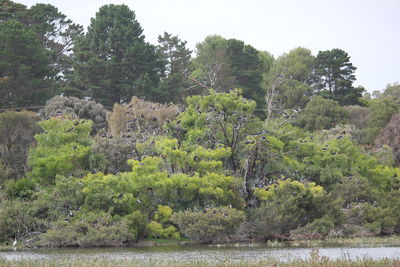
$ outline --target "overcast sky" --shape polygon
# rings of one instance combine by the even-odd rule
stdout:
[[[315,56],[319,51],[340,48],[346,51],[351,57],[351,62],[358,68],[356,72],[357,81],[354,85],[363,85],[370,92],[383,89],[389,83],[400,82],[400,0],[242,0],[138,0],[134,1],[112,0],[45,0],[41,1],[27,0],[13,0],[17,2],[30,6],[37,3],[50,3],[74,21],[87,27],[101,5],[113,3],[118,4],[125,4],[135,11],[137,19],[143,28],[147,41],[156,44],[158,35],[166,31],[175,35],[188,42],[188,47],[194,50],[196,43],[203,41],[206,36],[212,34],[219,34],[226,38],[234,38],[242,40],[260,50],[265,50],[271,53],[276,57],[298,46],[310,48]]]

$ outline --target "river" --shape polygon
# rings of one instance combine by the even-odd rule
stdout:
[[[94,258],[99,258],[121,260],[128,260],[144,262],[156,261],[161,259],[164,261],[172,261],[184,263],[203,262],[211,263],[224,262],[228,261],[232,263],[237,262],[252,262],[265,260],[269,258],[279,259],[281,261],[285,261],[310,258],[311,248],[273,248],[261,245],[249,246],[240,246],[218,247],[184,245],[186,246],[168,246],[146,247],[120,248],[82,249],[83,248],[71,249],[45,249],[6,251],[0,252],[0,257],[13,261],[22,259],[41,260],[46,260],[68,258],[77,258],[81,259]],[[331,259],[380,259],[385,258],[396,259],[400,259],[400,247],[392,246],[379,246],[351,247],[344,246],[340,247],[319,247],[319,256],[325,256]]]

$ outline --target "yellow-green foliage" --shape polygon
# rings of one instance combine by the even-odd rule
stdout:
[[[158,238],[167,238],[178,239],[180,238],[180,234],[178,233],[176,228],[172,225],[170,219],[173,212],[173,210],[168,206],[163,205],[159,205],[156,212],[154,216],[154,221],[152,221],[148,224],[147,225],[147,233],[149,237]]]
[[[76,120],[72,121],[59,118],[53,118],[49,120],[40,122],[39,125],[43,128],[44,132],[36,135],[37,146],[30,152],[29,163],[32,169],[30,176],[42,183],[49,184],[54,183],[55,175],[83,175],[88,167],[88,161],[91,141],[90,136],[92,122],[84,120]]]
[[[157,222],[164,223],[168,223],[173,212],[173,210],[168,206],[163,205],[159,205],[157,209],[157,211],[154,216],[154,218]]]
[[[155,147],[167,164],[164,167],[174,173],[179,172],[186,172],[190,169],[191,172],[197,172],[201,175],[205,174],[208,172],[214,172],[223,173],[223,164],[222,160],[229,157],[231,155],[230,148],[223,147],[212,149],[208,149],[198,145],[193,151],[184,151],[186,147],[182,148],[177,148],[179,147],[177,139],[162,138],[161,140],[157,141]]]
[[[312,198],[316,198],[323,197],[326,193],[323,187],[319,186],[312,182],[305,184],[298,181],[293,181],[289,179],[282,181],[278,181],[277,185],[273,184],[264,188],[255,188],[255,195],[264,201],[271,200],[275,197],[278,197],[286,193],[290,194],[294,196],[303,192],[309,192]]]
[[[195,206],[200,207],[207,205],[226,205],[230,203],[238,207],[243,207],[243,201],[238,192],[240,185],[240,179],[233,177],[211,172],[203,175],[196,174],[192,176],[183,173],[179,173],[170,175],[161,169],[162,158],[158,157],[149,157],[141,161],[131,160],[132,172],[122,173],[118,175],[90,174],[83,179],[85,186],[83,190],[86,196],[85,201],[85,205],[90,209],[106,211],[123,215],[138,209],[148,212],[156,209],[158,204],[167,204],[176,209],[184,209]]]

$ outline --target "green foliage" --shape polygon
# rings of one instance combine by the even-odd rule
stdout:
[[[230,39],[228,40],[218,35],[208,36],[203,42],[196,45],[197,51],[197,56],[194,60],[194,70],[191,76],[196,80],[196,84],[207,89],[214,89],[220,92],[235,88],[242,88],[245,97],[256,101],[258,107],[262,107],[264,102],[264,93],[260,86],[262,78],[262,71],[268,67],[260,55],[260,52],[250,45],[245,44],[242,40]]]
[[[119,103],[127,100],[134,95],[141,97],[147,96],[150,99],[156,99],[157,96],[154,91],[158,84],[159,80],[159,74],[163,68],[163,64],[156,52],[154,46],[144,41],[143,31],[134,14],[126,5],[116,5],[110,4],[101,7],[95,18],[93,18],[85,36],[79,40],[74,48],[74,79],[79,87],[88,92],[97,101],[105,105],[111,106],[114,103]]]
[[[367,127],[365,130],[366,133],[364,143],[372,144],[374,140],[379,134],[385,126],[390,120],[393,115],[399,111],[398,105],[393,99],[389,98],[385,98],[381,100],[380,99],[374,100],[370,103],[369,108],[370,111],[367,123]]]
[[[243,211],[237,210],[232,208],[226,207],[212,208],[207,209],[203,212],[189,211],[183,211],[173,214],[171,220],[178,225],[180,230],[190,239],[206,243],[211,242],[226,240],[233,236],[245,219],[245,215]]]
[[[316,58],[314,67],[315,81],[314,87],[321,92],[319,94],[325,98],[336,100],[342,105],[353,105],[358,103],[358,99],[362,97],[362,93],[365,89],[361,87],[354,88],[352,84],[356,79],[354,72],[356,69],[350,61],[350,56],[344,51],[340,49],[331,49],[333,50],[321,51],[319,52]]]
[[[113,218],[108,214],[102,213],[87,213],[87,214],[79,216],[79,218],[69,221],[57,221],[52,228],[40,236],[40,240],[37,244],[41,246],[62,247],[73,246],[90,247],[121,246],[134,241],[136,237],[134,232],[130,231],[129,227],[124,221],[120,221]]]
[[[332,205],[332,200],[329,199],[323,187],[319,186],[314,183],[310,183],[304,184],[300,182],[288,179],[284,181],[278,181],[278,184],[271,185],[264,188],[255,188],[255,194],[264,203],[257,209],[255,214],[262,217],[256,224],[256,228],[265,237],[281,234],[305,225],[325,215],[329,212],[334,213],[337,208]],[[260,226],[266,226],[264,232]]]
[[[22,198],[20,199],[26,198],[28,199],[32,196],[33,192],[34,194],[35,184],[31,179],[27,178],[20,178],[22,179],[8,181],[4,184],[5,188],[5,191],[9,198]]]
[[[133,160],[129,162],[132,166],[132,172],[115,175],[105,175],[101,173],[91,174],[83,179],[85,186],[83,190],[86,196],[85,201],[86,209],[103,211],[123,215],[130,213],[138,209],[148,215],[152,212],[156,210],[158,205],[166,204],[172,207],[176,210],[182,210],[190,207],[203,208],[207,205],[225,205],[232,203],[237,206],[243,205],[242,201],[238,193],[239,180],[233,177],[215,173],[209,173],[199,176],[198,174],[191,176],[182,173],[169,175],[161,169],[162,164],[162,159],[157,157],[150,157],[139,161]]]
[[[35,32],[18,21],[12,19],[0,24],[0,37],[1,41],[0,46],[0,106],[4,108],[34,105],[39,105],[44,103],[49,91],[49,81],[45,79],[48,75],[52,75],[49,66],[49,59],[46,50],[41,45]]]
[[[17,16],[19,12],[22,12],[26,10],[26,6],[22,4],[13,2],[8,0],[1,0],[0,3],[0,23],[2,23]]]
[[[182,41],[176,36],[164,32],[164,35],[158,37],[158,42],[159,44],[156,48],[158,53],[160,53],[161,57],[165,63],[165,76],[161,79],[158,91],[159,91],[158,97],[153,99],[163,103],[170,102],[182,102],[184,93],[184,91],[189,85],[186,75],[189,70],[191,55],[191,51],[186,48],[186,41]]]
[[[399,103],[400,99],[400,84],[398,83],[394,83],[392,84],[388,84],[384,90],[380,97],[376,97],[379,98],[389,98],[393,99],[396,103]]]
[[[311,131],[324,129],[328,129],[332,128],[336,125],[342,123],[346,123],[348,114],[347,114],[346,110],[339,106],[339,104],[335,101],[323,98],[319,96],[315,96],[307,105],[299,121],[300,126],[307,130]]]
[[[172,225],[171,224],[170,219],[172,215],[173,211],[169,206],[165,206],[159,205],[156,212],[154,216],[154,221],[152,221],[148,224],[147,225],[147,233],[148,237],[155,238],[162,238],[166,239],[170,238],[175,239],[180,239],[180,234],[178,233],[176,228]]]
[[[248,134],[254,134],[261,129],[261,122],[256,118],[252,114],[256,106],[255,102],[243,98],[238,90],[233,90],[228,93],[220,93],[210,90],[209,95],[205,96],[194,96],[187,98],[188,105],[185,111],[179,115],[175,124],[172,124],[171,130],[175,131],[175,135],[185,148],[191,151],[198,145],[213,149],[223,145],[231,150],[230,164],[234,169],[237,165],[238,150],[241,144],[245,141],[244,137]]]
[[[296,236],[301,235],[303,239],[305,236],[307,239],[314,238],[326,238],[332,229],[334,229],[334,223],[330,217],[326,215],[322,217],[317,219],[316,219],[312,222],[290,233],[292,238]]]
[[[52,78],[56,80],[62,80],[71,70],[71,52],[76,40],[83,33],[83,27],[74,23],[63,14],[56,7],[49,4],[35,4],[24,12],[21,12],[18,17],[21,22],[30,27],[35,31],[42,46],[45,48],[50,60],[49,66],[52,71]]]
[[[270,71],[264,74],[263,81],[263,86],[267,92],[267,101],[268,109],[270,112],[279,114],[284,111],[282,109],[304,108],[312,94],[311,81],[312,67],[314,62],[314,58],[311,54],[311,51],[307,49],[299,47],[290,51],[290,52],[281,56],[275,60]]]
[[[88,168],[88,159],[90,151],[90,135],[92,124],[90,121],[80,120],[71,121],[60,118],[53,118],[49,120],[40,122],[39,125],[43,128],[44,132],[35,136],[38,145],[31,151],[29,159],[29,164],[33,170],[29,174],[32,178],[44,184],[54,184],[54,180],[57,174],[62,175],[75,175],[82,176]]]
[[[242,41],[214,35],[197,44],[197,55],[193,60],[184,40],[167,33],[159,37],[157,47],[147,43],[134,13],[125,5],[106,5],[101,7],[85,33],[54,6],[47,4],[39,4],[29,7],[6,0],[0,0],[0,106],[5,109],[31,105],[42,105],[50,96],[59,95],[49,100],[39,114],[44,121],[37,123],[38,115],[27,112],[5,112],[0,114],[0,243],[12,240],[40,240],[34,245],[49,246],[122,246],[147,238],[179,239],[183,235],[200,242],[223,242],[242,239],[323,238],[331,236],[392,234],[400,232],[400,181],[398,131],[399,84],[388,85],[384,92],[365,93],[361,99],[364,87],[353,87],[355,69],[347,53],[339,49],[319,52],[315,58],[307,48],[296,48],[275,59],[267,51],[259,51]],[[266,107],[265,122],[254,114]],[[91,98],[114,108],[109,113]],[[165,104],[146,101],[145,97]],[[87,97],[82,100],[71,96]]]
[[[17,240],[30,238],[32,237],[31,233],[34,232],[41,231],[43,226],[41,218],[35,218],[35,214],[37,213],[36,207],[32,206],[31,202],[19,200],[7,200],[0,202],[0,241],[3,242],[13,240],[15,238],[19,239]]]

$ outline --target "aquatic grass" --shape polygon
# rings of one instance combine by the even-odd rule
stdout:
[[[376,236],[372,237],[363,237],[341,238],[330,238],[322,240],[323,239],[307,240],[299,240],[293,241],[283,242],[286,246],[299,247],[307,247],[330,246],[336,246],[340,245],[351,246],[359,246],[366,245],[370,246],[399,245],[400,247],[400,235],[389,235],[391,236],[379,237]]]

